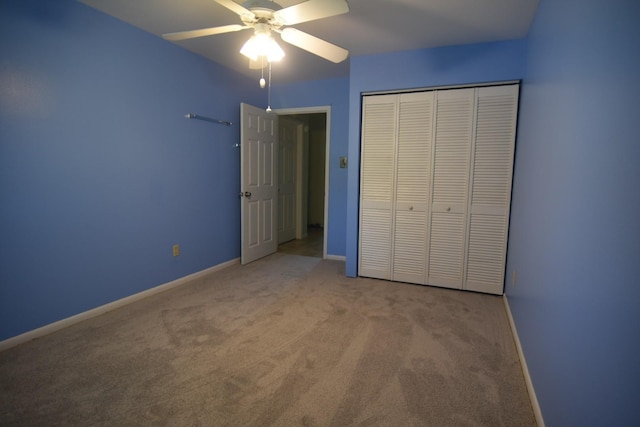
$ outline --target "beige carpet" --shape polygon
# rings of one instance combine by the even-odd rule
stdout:
[[[344,263],[279,253],[245,266],[234,266],[182,286],[0,353],[0,425],[211,426],[351,426],[531,426],[536,425],[501,297],[366,279],[344,278]]]

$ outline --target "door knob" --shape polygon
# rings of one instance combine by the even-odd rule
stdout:
[[[413,206],[410,206],[409,209],[411,211],[413,211],[414,207],[413,209]]]
[[[244,195],[246,197],[251,197],[252,193],[250,192],[245,192]]]
[[[447,207],[446,210],[448,212],[452,211],[451,210],[451,207]]]

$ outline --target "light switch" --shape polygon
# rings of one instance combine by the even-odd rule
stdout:
[[[340,168],[347,168],[347,157],[340,157]]]

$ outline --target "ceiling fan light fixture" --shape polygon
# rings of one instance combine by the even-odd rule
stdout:
[[[285,53],[271,35],[270,30],[256,26],[255,34],[244,44],[240,51],[241,54],[255,61],[261,56],[266,58],[268,62],[275,62],[279,61],[284,57]]]

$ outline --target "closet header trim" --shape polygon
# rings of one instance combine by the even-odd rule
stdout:
[[[521,80],[511,80],[509,81],[492,82],[484,83],[468,84],[452,85],[429,87],[416,88],[395,90],[379,91],[361,92],[362,97],[369,96],[393,94],[398,94],[423,92],[454,89],[473,88],[497,86],[517,85],[521,84]]]

